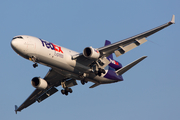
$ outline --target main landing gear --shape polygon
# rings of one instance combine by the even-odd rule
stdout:
[[[61,92],[62,94],[67,96],[69,94],[67,93],[72,93],[73,92],[71,88],[66,87],[66,88],[61,90]]]
[[[98,71],[95,71],[95,74],[99,76],[101,76],[102,73],[105,74],[105,70],[100,68],[98,68]]]
[[[84,85],[86,83],[87,83],[89,82],[85,80],[81,80],[81,84]]]
[[[62,88],[65,88],[61,90],[61,92],[62,94],[67,96],[69,94],[67,93],[72,93],[73,92],[72,89],[66,86],[66,81],[64,79],[61,83]]]

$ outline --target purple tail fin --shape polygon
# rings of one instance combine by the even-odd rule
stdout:
[[[104,47],[105,46],[112,44],[111,43],[108,39],[107,41],[106,39]],[[107,57],[109,60],[109,57],[112,61],[113,59],[113,55],[111,54]]]

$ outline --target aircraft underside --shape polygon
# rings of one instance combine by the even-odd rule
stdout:
[[[147,37],[175,23],[175,18],[174,14],[171,21],[153,29],[147,31],[139,34],[117,42],[112,44],[107,39],[104,46],[99,48],[88,47],[84,48],[83,52],[79,53],[74,51],[41,39],[36,37],[25,35],[20,35],[13,38],[11,42],[11,46],[15,52],[24,58],[29,60],[33,62],[33,67],[36,68],[40,64],[47,66],[51,68],[44,78],[34,77],[31,81],[32,86],[36,88],[33,92],[23,103],[20,107],[15,106],[15,112],[20,111],[25,108],[37,101],[40,102],[44,100],[58,91],[59,90],[55,87],[62,86],[61,94],[68,95],[68,93],[72,93],[74,91],[70,88],[78,84],[77,83],[76,80],[80,80],[83,86],[86,82],[91,82],[95,83],[89,88],[93,88],[103,84],[115,83],[116,82],[123,81],[122,75],[134,66],[146,58],[148,56],[144,56],[127,65],[123,67],[119,62],[113,59],[113,53],[118,57],[135,48],[141,45],[147,41]]]

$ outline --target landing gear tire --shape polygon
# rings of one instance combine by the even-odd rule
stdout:
[[[38,67],[38,64],[36,63],[34,64],[33,65],[34,68]]]
[[[81,84],[84,85],[86,83],[88,83],[88,81],[82,80],[81,79]]]
[[[66,89],[62,89],[61,92],[62,94],[67,96],[69,91],[69,93],[72,93],[73,92],[71,88],[64,88]]]
[[[105,70],[100,68],[99,69],[98,71],[101,73],[105,74]]]
[[[81,84],[84,85],[85,83],[85,81],[83,80],[81,80]]]
[[[68,95],[68,91],[66,91],[65,93],[66,97]]]
[[[64,96],[65,93],[65,90],[62,89],[61,92]]]
[[[73,92],[71,88],[70,87],[68,92],[72,93]]]
[[[101,76],[102,73],[105,74],[105,70],[100,68],[98,68],[98,71],[95,71],[95,74],[99,76]]]

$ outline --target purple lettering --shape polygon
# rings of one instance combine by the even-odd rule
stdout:
[[[53,50],[55,50],[53,44],[42,40],[43,39],[40,39],[42,43],[42,46],[45,47],[45,44],[48,49],[51,48]]]
[[[44,44],[46,44],[46,41],[44,41],[40,39],[42,43],[42,44],[44,48]]]

